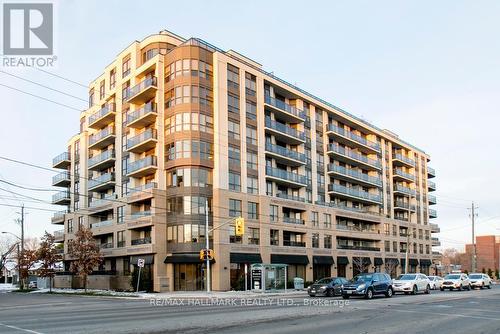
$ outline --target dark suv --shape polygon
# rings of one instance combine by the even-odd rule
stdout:
[[[382,273],[362,273],[353,278],[354,279],[349,280],[347,284],[344,284],[342,291],[342,297],[347,300],[351,296],[362,296],[367,299],[371,299],[375,295],[379,294],[383,294],[389,298],[393,296],[392,280],[389,275]]]

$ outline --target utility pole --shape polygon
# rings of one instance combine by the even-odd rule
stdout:
[[[209,251],[209,211],[208,198],[207,196],[205,208],[206,213],[205,222],[205,230],[206,250],[206,290],[209,294],[211,288],[210,287],[210,277],[211,273],[210,266],[210,260],[208,255]]]
[[[471,270],[472,272],[476,272],[477,260],[476,246],[475,235],[475,218],[477,215],[474,210],[478,208],[479,207],[475,207],[474,202],[472,202],[471,209],[471,213],[470,218],[471,216],[472,230],[472,242],[473,248],[471,266]]]
[[[18,262],[19,274],[22,272],[21,265],[22,260],[21,257],[24,256],[24,215],[25,217],[24,208],[24,204],[22,204],[21,207],[21,213],[20,211],[21,218],[16,220],[20,225],[21,229],[21,233],[20,244],[21,251],[19,254],[19,247],[18,250]],[[24,288],[24,280],[23,278],[22,280],[20,276],[20,281],[21,290],[25,289]]]
[[[411,216],[411,194],[409,194],[408,197],[408,222],[407,235],[407,239],[406,244],[407,244],[405,256],[405,274],[409,273],[408,272],[409,264],[409,255],[410,247],[409,243],[410,239],[410,234]]]

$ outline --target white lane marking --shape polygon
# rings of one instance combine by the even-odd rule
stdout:
[[[55,306],[72,305],[72,303],[65,302],[63,303],[46,303],[36,304],[22,305],[8,306],[2,307],[3,310],[21,308],[27,308],[45,306]]]
[[[34,334],[43,334],[43,333],[32,330],[22,328],[15,326],[5,324],[1,323],[0,322],[0,326],[5,326],[5,327],[21,331]]]

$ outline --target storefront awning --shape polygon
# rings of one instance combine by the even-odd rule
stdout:
[[[337,259],[337,264],[340,265],[345,265],[349,264],[349,260],[348,257],[342,256],[338,256]]]
[[[387,264],[391,263],[389,264],[397,265],[399,264],[399,260],[396,258],[385,258],[385,263]]]
[[[285,254],[271,254],[271,263],[274,264],[298,264],[307,265],[309,262],[307,255],[291,255]]]
[[[334,264],[334,260],[332,256],[313,256],[313,264],[322,265],[330,265]]]
[[[130,256],[130,264],[135,265],[137,265],[138,261],[138,259],[144,259],[146,265],[149,264],[154,264],[154,255],[132,255],[134,256]]]
[[[384,264],[384,262],[382,258],[375,257],[374,260],[374,265],[377,266]]]
[[[420,262],[420,266],[430,266],[432,265],[432,261],[429,259],[421,259]]]
[[[250,263],[252,264],[257,263],[262,263],[262,259],[260,254],[256,253],[230,253],[230,263]]]
[[[204,263],[204,261],[200,260],[200,256],[199,253],[181,253],[179,254],[174,254],[170,255],[165,258],[164,263],[192,263],[196,264],[200,263]],[[210,262],[215,264],[215,260],[211,260]]]
[[[418,266],[419,262],[418,259],[409,259],[409,265],[412,266]],[[402,258],[401,261],[401,266],[403,266],[404,267],[406,262],[405,258]]]

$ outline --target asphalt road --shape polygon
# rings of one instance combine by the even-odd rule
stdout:
[[[64,295],[0,293],[0,333],[33,333],[240,333],[399,333],[500,333],[500,286],[493,289],[457,292],[446,292],[434,291],[429,295],[406,296],[398,295],[390,299],[382,297],[369,300],[351,298],[346,306],[340,297],[333,298],[298,296],[291,298],[274,298],[236,300],[146,299],[122,299],[110,297],[89,297]]]

